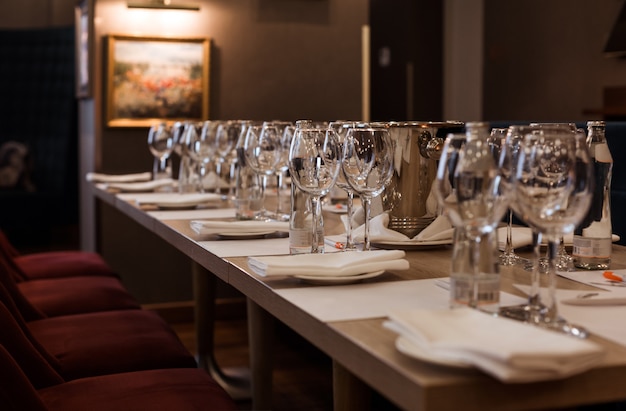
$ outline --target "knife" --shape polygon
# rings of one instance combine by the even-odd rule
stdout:
[[[569,305],[602,306],[621,305],[626,305],[626,297],[598,297],[592,296],[590,297],[580,297],[565,299],[561,300],[561,303]]]

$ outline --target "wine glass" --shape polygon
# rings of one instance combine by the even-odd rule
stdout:
[[[155,180],[167,178],[171,178],[171,171],[168,167],[168,160],[174,148],[174,140],[170,129],[166,123],[162,122],[150,127],[148,135],[148,142],[149,150],[155,158],[153,168],[153,179]]]
[[[371,250],[369,234],[369,229],[371,213],[371,202],[372,198],[380,195],[392,177],[394,153],[394,147],[387,128],[368,127],[364,126],[356,128],[349,128],[345,138],[342,160],[342,168],[346,181],[354,191],[359,194],[365,215],[364,238],[363,250]],[[328,129],[330,135],[336,135],[332,129]]]
[[[276,209],[273,218],[279,221],[288,221],[290,217],[289,211],[283,211],[284,203],[283,197],[284,177],[288,169],[288,159],[290,147],[293,136],[295,125],[293,122],[275,120],[270,123],[275,126],[280,137],[280,146],[281,154],[278,162],[275,168],[277,201]]]
[[[346,209],[346,215],[347,219],[346,226],[346,242],[343,248],[344,251],[355,250],[356,246],[353,237],[353,229],[352,225],[354,196],[354,191],[347,181],[343,169],[341,169],[336,180],[336,185],[347,192]],[[343,150],[347,133],[350,128],[355,126],[355,122],[351,121],[331,121],[328,126],[331,129],[336,133],[340,152],[343,153]]]
[[[276,127],[266,122],[259,124],[252,124],[247,128],[246,137],[244,143],[244,150],[245,160],[252,170],[264,180],[260,187],[261,209],[258,213],[258,218],[262,219],[266,219],[270,216],[265,207],[265,190],[266,186],[265,179],[274,173],[281,156],[281,138]]]
[[[532,323],[582,337],[586,336],[586,331],[571,325],[559,316],[555,297],[558,250],[560,238],[571,233],[587,212],[591,201],[593,180],[590,156],[583,133],[560,127],[546,127],[537,127],[525,134],[514,181],[516,193],[516,206],[521,218],[537,232],[539,238],[545,237],[548,244],[548,295],[545,302],[538,301],[536,309],[531,312],[528,319]],[[534,264],[537,270],[538,262]]]
[[[203,122],[197,122],[189,124],[187,132],[186,140],[189,156],[196,165],[200,181],[200,188],[202,193],[206,193],[205,184],[205,180],[209,174],[209,167],[214,158],[215,150],[214,134],[217,123],[208,120]]]
[[[557,262],[557,268],[562,271],[570,271],[574,270],[573,257],[568,254],[565,245],[564,239],[561,235],[559,242]],[[542,128],[542,127],[557,128],[561,128],[575,132],[577,129],[576,123],[530,123],[530,126]],[[547,268],[547,259],[542,257],[541,262],[541,268],[545,271]]]
[[[218,177],[218,183],[215,189],[215,193],[221,193],[220,183],[223,172],[223,165],[227,165],[229,172],[229,180],[232,179],[231,172],[231,164],[234,159],[233,154],[237,141],[241,132],[242,123],[238,121],[225,121],[218,124],[215,135],[216,155],[216,173]],[[227,195],[223,196],[223,199],[233,198],[233,186],[229,181],[229,191]]]
[[[318,229],[321,223],[321,197],[327,194],[335,183],[341,163],[340,154],[338,149],[336,136],[334,132],[328,132],[324,129],[302,128],[296,128],[290,148],[288,165],[293,184],[311,196],[312,220],[312,242],[311,253],[323,252],[323,248],[319,247]]]
[[[434,192],[439,203],[455,228],[460,231],[459,235],[468,239],[469,251],[468,255],[471,272],[457,272],[451,282],[451,292],[454,299],[465,302],[471,307],[489,310],[493,307],[497,307],[499,300],[499,278],[497,268],[482,270],[481,255],[481,243],[496,231],[498,225],[508,208],[509,204],[511,186],[506,184],[498,164],[491,151],[488,130],[468,129],[467,134],[449,134],[445,140],[434,184]],[[505,145],[500,151],[507,150]]]
[[[508,181],[514,173],[517,162],[517,155],[520,149],[521,138],[515,126],[508,128],[492,128],[490,135],[490,144],[492,153],[500,165],[505,178]],[[522,265],[527,266],[528,260],[515,253],[512,241],[513,209],[509,207],[507,216],[506,235],[505,247],[503,251],[499,256],[500,265],[507,266]],[[506,164],[500,164],[503,160]]]

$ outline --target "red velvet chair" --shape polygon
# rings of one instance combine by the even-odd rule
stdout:
[[[19,277],[15,278],[18,281],[25,281],[37,279],[47,279],[63,277],[84,276],[99,276],[118,277],[117,273],[107,264],[99,254],[91,252],[75,250],[40,252],[25,254],[21,254],[11,243],[7,236],[0,229],[0,252],[2,252],[14,262],[19,268]]]
[[[48,364],[66,380],[70,380],[84,377],[159,368],[193,368],[197,367],[194,357],[187,350],[170,327],[155,313],[143,310],[134,310],[112,311],[48,318],[26,322],[21,315],[4,287],[0,287],[0,343],[8,347],[14,356],[24,354],[24,358],[16,358],[37,389],[41,387],[37,380],[42,372],[36,369],[31,372],[30,365],[38,363],[32,359],[44,358]]]
[[[182,411],[193,410],[222,411],[237,410],[236,404],[228,395],[203,369],[175,369],[142,371],[87,378],[66,382],[59,378],[52,378],[45,388],[36,389],[21,368],[19,363],[4,346],[0,345],[0,402],[4,411],[80,411],[89,410],[93,411],[128,410],[171,410]]]
[[[15,280],[22,277],[23,273],[15,263],[0,249],[0,281],[8,290],[19,307],[22,314],[27,320],[48,317],[94,312],[129,309],[139,309],[140,305],[129,293],[118,278],[111,276],[74,276],[62,278],[42,279],[24,281]]]

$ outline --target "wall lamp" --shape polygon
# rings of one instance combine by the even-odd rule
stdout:
[[[129,0],[127,3],[127,7],[130,8],[155,9],[170,10],[184,10],[199,11],[201,7],[197,4],[185,4],[173,3],[172,0]]]

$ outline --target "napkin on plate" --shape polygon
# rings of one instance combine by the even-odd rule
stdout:
[[[370,219],[370,242],[399,242],[404,241],[409,242],[414,241],[418,242],[423,241],[431,241],[452,239],[454,231],[447,217],[443,216],[438,217],[415,237],[411,238],[401,233],[387,228],[389,223],[389,213],[382,213]],[[353,238],[357,241],[363,241],[364,237],[364,225],[355,228],[353,232]]]
[[[161,187],[171,186],[174,184],[174,180],[169,178],[162,179],[146,181],[132,182],[110,183],[106,183],[107,188],[115,189],[126,192],[141,192],[154,190]]]
[[[444,310],[420,309],[391,312],[389,328],[395,331],[433,356],[469,363],[504,382],[527,382],[562,378],[585,371],[599,362],[604,355],[604,348],[595,343],[506,318],[495,317],[471,308],[459,308]]]
[[[401,250],[373,250],[363,252],[351,251],[335,253],[315,254],[303,254],[279,256],[253,257],[248,257],[248,264],[253,271],[262,276],[300,275],[339,277],[356,275],[384,270],[405,270],[409,268],[409,263],[405,258],[405,252]]]
[[[234,221],[212,220],[192,220],[189,225],[195,232],[202,235],[215,234],[233,235],[242,234],[259,234],[275,232],[287,232],[289,229],[289,222],[274,221],[240,220]]]
[[[86,174],[86,180],[91,182],[110,183],[124,183],[133,182],[148,181],[152,179],[152,173],[148,172],[127,174],[119,174],[117,175],[100,173],[90,172]]]

